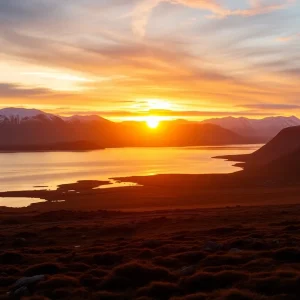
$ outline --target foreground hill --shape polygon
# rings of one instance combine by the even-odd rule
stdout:
[[[62,145],[67,144],[69,149],[74,144],[74,150],[85,148],[80,145],[79,141],[99,148],[110,147],[131,147],[154,146],[190,146],[236,144],[249,143],[254,142],[231,131],[212,124],[201,124],[190,122],[162,122],[157,130],[151,129],[143,122],[133,122],[115,123],[97,116],[76,116],[68,118],[64,118],[37,110],[16,109],[11,108],[9,109],[0,110],[0,149],[13,150],[18,150],[24,148],[40,149],[45,148],[56,150],[55,145]]]
[[[300,182],[300,147],[298,147],[297,150],[287,154],[285,154],[273,160],[262,166],[258,166],[252,165],[244,170],[241,175],[245,175],[257,181],[262,179],[266,181],[270,187],[271,186],[277,187],[278,185],[291,186],[299,186]]]
[[[297,180],[297,183],[300,176],[300,146],[297,150],[291,153],[282,156],[274,160],[268,164],[267,165],[267,171],[272,179],[275,176],[280,176],[284,179],[285,178],[289,180],[293,179]]]
[[[223,156],[222,158],[228,159],[232,161],[236,161],[244,163],[244,168],[250,168],[262,166],[265,166],[269,164],[274,161],[290,155],[293,153],[297,153],[297,150],[300,150],[300,126],[297,126],[284,129],[269,142],[265,145],[253,153],[252,154],[231,156]]]
[[[251,155],[250,161],[256,164],[266,164],[279,158],[290,154],[300,148],[300,126],[296,126],[294,127],[287,128],[283,130],[273,139],[268,143]]]
[[[300,119],[294,116],[288,117],[276,116],[278,117],[269,117],[262,119],[251,119],[243,117],[238,118],[230,117],[209,119],[202,122],[206,124],[209,123],[218,125],[224,128],[228,129],[241,135],[256,137],[260,137],[262,140],[266,141],[272,138],[277,134],[283,129],[294,126],[300,126]]]

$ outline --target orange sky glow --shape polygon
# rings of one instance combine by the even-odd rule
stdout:
[[[126,0],[103,1],[89,0],[59,1],[11,0],[0,2],[1,42],[0,67],[0,107],[18,107],[35,108],[62,115],[83,114],[97,114],[112,120],[145,120],[145,115],[164,120],[180,118],[194,120],[232,115],[259,118],[274,115],[300,115],[300,28],[300,3],[295,0],[223,0]]]

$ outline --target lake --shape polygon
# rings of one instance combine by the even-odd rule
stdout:
[[[234,163],[218,159],[212,159],[213,156],[251,153],[257,149],[262,145],[231,145],[229,146],[207,147],[156,148],[115,148],[86,152],[47,152],[25,153],[0,153],[0,165],[1,169],[0,178],[0,191],[13,191],[39,189],[55,189],[59,184],[70,183],[80,180],[106,180],[112,177],[119,177],[135,175],[176,174],[230,173],[240,169],[232,166]]]

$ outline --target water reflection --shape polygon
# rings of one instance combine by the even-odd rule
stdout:
[[[36,198],[10,197],[6,198],[2,197],[0,197],[0,207],[3,206],[14,208],[28,207],[30,205],[34,203],[37,203],[46,202],[46,200]]]
[[[87,152],[44,152],[34,153],[0,153],[0,163],[1,167],[0,182],[1,182],[0,191],[16,191],[31,190],[56,189],[58,185],[76,182],[80,180],[107,180],[110,178],[143,175],[166,174],[192,174],[215,173],[229,173],[239,170],[231,165],[235,163],[214,159],[210,157],[232,154],[238,154],[251,153],[261,146],[259,145],[233,145],[231,146],[209,147],[165,148],[125,148],[109,149]],[[109,185],[108,188],[115,186]]]

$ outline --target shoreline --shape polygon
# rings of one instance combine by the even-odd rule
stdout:
[[[109,149],[135,148],[195,148],[199,147],[209,149],[219,148],[236,147],[247,146],[252,147],[255,145],[262,145],[261,143],[253,142],[245,143],[221,144],[213,144],[193,145],[185,144],[187,145],[161,146],[134,146],[136,145],[128,146],[122,146],[124,145],[116,146],[95,146],[90,147],[88,146],[81,148],[68,148],[68,144],[64,149],[64,147],[60,148],[60,147],[55,148],[55,146],[47,145],[36,145],[20,146],[18,145],[10,147],[11,146],[0,146],[0,153],[23,153],[56,152],[88,152]],[[217,156],[213,158],[218,158]]]
[[[284,204],[295,204],[300,203],[299,197],[300,189],[299,185],[294,185],[288,186],[284,184],[281,185],[270,181],[250,180],[241,176],[242,171],[226,174],[213,174],[187,175],[172,174],[145,176],[137,176],[117,178],[111,179],[123,183],[133,183],[138,186],[133,186],[102,188],[100,187],[104,185],[110,185],[111,181],[84,180],[76,183],[64,184],[60,186],[55,190],[34,190],[1,192],[0,197],[8,198],[12,197],[29,198],[37,198],[46,200],[46,202],[38,203],[33,204],[27,207],[17,208],[1,207],[0,211],[14,211],[27,212],[32,211],[75,210],[108,210],[135,211],[159,209],[167,209],[174,208],[179,209],[186,208],[214,208],[239,205],[243,206],[270,205],[274,205],[282,203],[282,199],[286,199]]]

